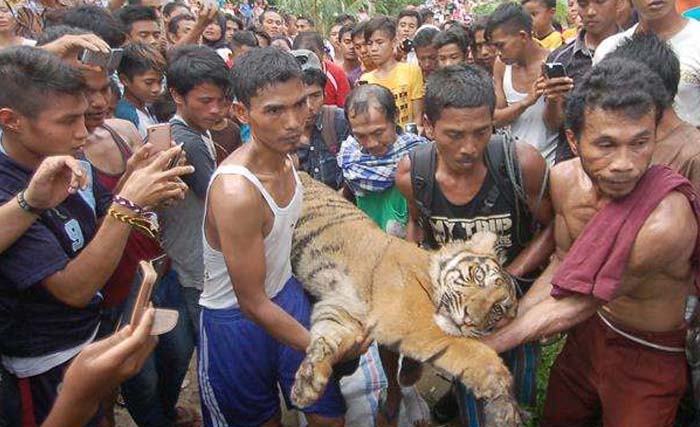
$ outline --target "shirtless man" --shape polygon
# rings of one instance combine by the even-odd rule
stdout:
[[[251,140],[224,161],[211,178],[204,228],[205,233],[204,248],[205,278],[200,303],[203,307],[199,361],[204,420],[205,425],[281,426],[278,384],[287,403],[296,372],[310,343],[310,303],[291,271],[290,256],[293,231],[302,209],[303,190],[290,157],[299,144],[308,110],[300,66],[294,57],[271,47],[254,50],[240,57],[233,70],[233,87],[238,100],[237,115],[251,128]],[[330,383],[320,401],[303,409],[310,426],[342,426],[345,406],[336,380]]]
[[[659,105],[650,88],[664,86],[659,77],[642,64],[617,59],[598,65],[573,93],[567,113],[568,123],[566,135],[571,148],[580,157],[560,164],[551,171],[551,192],[555,213],[555,231],[556,249],[550,265],[521,301],[517,316],[510,324],[484,340],[499,353],[521,343],[569,330],[567,342],[552,370],[542,426],[589,426],[602,415],[604,426],[671,426],[686,385],[686,366],[683,346],[685,333],[684,310],[686,298],[692,291],[694,276],[690,262],[696,243],[698,225],[689,200],[680,192],[671,192],[654,208],[637,233],[613,298],[599,299],[586,292],[555,299],[552,279],[577,238],[581,238],[588,222],[607,205],[631,193],[648,170],[654,149]],[[576,270],[591,270],[587,259]],[[592,281],[598,292],[603,285],[597,279]],[[616,244],[626,236],[620,233]]]

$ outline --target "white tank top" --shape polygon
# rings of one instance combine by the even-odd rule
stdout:
[[[550,131],[546,126],[543,118],[545,107],[545,101],[543,96],[538,99],[536,103],[527,108],[516,120],[511,123],[511,130],[513,135],[535,147],[548,162],[550,166],[553,165],[558,137],[558,133]],[[506,64],[503,81],[503,86],[508,106],[527,98],[527,94],[516,91],[512,82],[512,66]]]
[[[279,207],[273,198],[263,186],[256,176],[243,166],[233,165],[225,165],[218,168],[211,177],[210,185],[218,175],[239,175],[245,178],[257,188],[268,204],[274,216],[274,222],[271,230],[264,240],[266,274],[264,286],[267,297],[272,298],[279,293],[292,275],[290,259],[293,232],[297,221],[301,213],[303,198],[303,188],[295,170],[295,191],[292,199],[286,207]],[[214,309],[230,308],[239,306],[225,262],[223,254],[210,246],[207,240],[204,223],[202,227],[203,237],[204,282],[200,303],[203,307]],[[208,189],[207,194],[207,202],[204,206],[208,206]],[[235,217],[230,219],[235,222]]]

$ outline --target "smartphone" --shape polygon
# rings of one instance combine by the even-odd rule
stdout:
[[[127,306],[122,316],[122,320],[120,323],[123,325],[127,318],[130,325],[135,328],[140,321],[149,305],[154,286],[157,278],[157,274],[153,266],[150,262],[141,260],[137,269],[141,279],[137,296],[135,300],[131,306]]]
[[[411,52],[414,48],[413,41],[409,39],[405,39],[402,43],[402,47],[401,47],[403,52],[407,53]]]
[[[91,50],[85,49],[81,52],[78,58],[81,63],[88,65],[98,66],[107,70],[116,70],[120,62],[123,55],[123,49],[119,48],[115,49],[111,49],[110,53],[96,52]]]
[[[152,144],[156,153],[158,152],[165,151],[171,148],[171,143],[172,139],[171,134],[171,127],[169,123],[164,123],[162,124],[158,124],[147,127],[146,132],[147,134],[145,142],[148,142]]]
[[[544,73],[548,79],[566,77],[566,73],[564,65],[562,63],[554,62],[552,63],[547,63],[543,64]]]

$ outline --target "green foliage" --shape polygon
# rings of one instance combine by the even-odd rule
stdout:
[[[527,427],[539,427],[546,396],[550,370],[556,358],[563,348],[567,339],[561,339],[558,341],[546,346],[541,347],[542,352],[537,370],[536,380],[537,386],[537,408],[529,408],[532,416],[527,423]]]

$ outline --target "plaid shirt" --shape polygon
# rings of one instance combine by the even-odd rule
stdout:
[[[300,169],[308,173],[315,179],[323,183],[336,190],[341,187],[343,180],[342,173],[337,162],[335,153],[330,150],[323,136],[323,125],[322,114],[319,114],[314,125],[309,142],[309,145],[303,146],[297,150],[300,165]],[[337,109],[334,120],[335,132],[337,136],[338,145],[348,137],[350,131],[349,125],[342,109]]]
[[[361,196],[368,192],[381,192],[393,186],[396,171],[399,160],[417,146],[428,142],[425,138],[407,132],[399,134],[396,141],[385,155],[381,157],[376,157],[363,151],[361,146],[353,136],[348,137],[342,144],[338,157],[338,163],[342,170],[344,179],[354,194]]]

